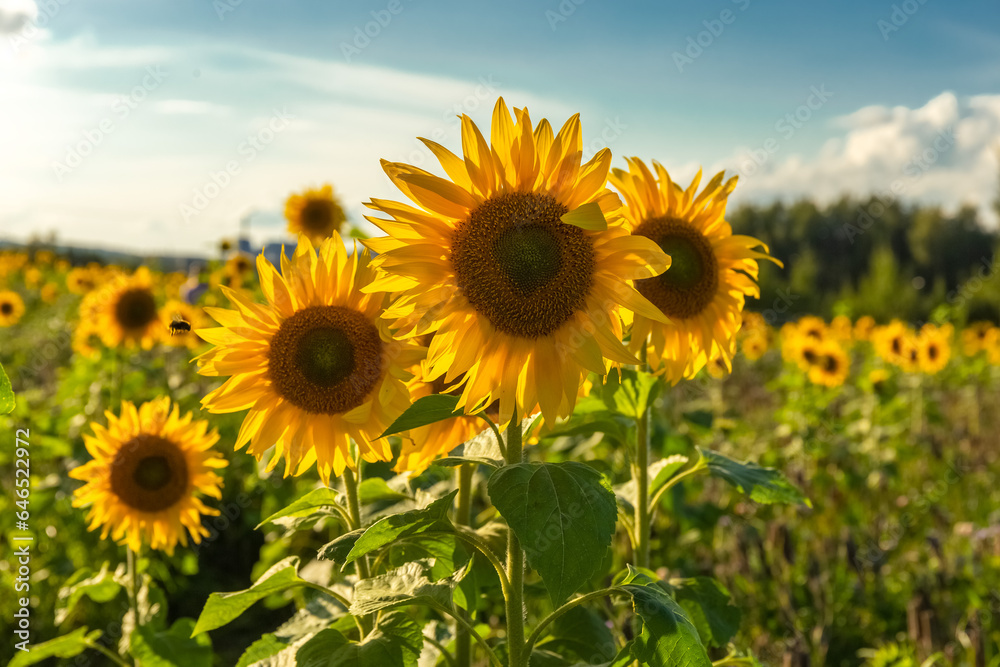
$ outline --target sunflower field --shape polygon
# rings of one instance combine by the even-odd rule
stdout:
[[[290,194],[283,207],[292,239],[279,255],[250,255],[226,239],[215,257],[184,272],[167,271],[159,260],[110,265],[36,245],[0,250],[0,466],[4,467],[0,519],[6,547],[0,567],[1,658],[10,665],[105,665],[158,667],[509,666],[1000,666],[1000,441],[1000,352],[995,270],[953,275],[940,284],[970,298],[896,303],[896,267],[861,281],[825,289],[829,302],[805,295],[823,257],[794,247],[749,210],[727,219],[727,201],[739,183],[723,173],[678,184],[655,158],[614,158],[606,147],[585,161],[579,115],[554,126],[499,98],[486,134],[463,113],[460,152],[422,139],[440,163],[439,175],[402,162],[381,162],[400,199],[365,202],[381,235],[367,238],[351,225],[331,184]]]

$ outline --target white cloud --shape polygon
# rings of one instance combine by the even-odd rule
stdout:
[[[20,30],[30,21],[36,18],[38,14],[38,10],[37,6],[33,0],[0,0],[0,35],[8,35],[16,33]]]
[[[996,223],[991,204],[997,194],[998,180],[997,150],[1000,146],[1000,95],[983,95],[960,99],[950,92],[943,92],[919,108],[870,106],[836,119],[832,124],[836,131],[814,156],[786,155],[781,151],[781,141],[776,138],[777,149],[762,160],[760,149],[745,149],[715,166],[740,172],[742,182],[736,193],[740,199],[756,201],[810,197],[825,204],[846,194],[890,196],[906,201],[940,205],[949,210],[968,204],[978,209],[986,222]]]

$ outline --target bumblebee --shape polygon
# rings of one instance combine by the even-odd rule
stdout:
[[[174,318],[169,325],[170,336],[188,333],[191,331],[191,324],[185,320],[175,315]]]

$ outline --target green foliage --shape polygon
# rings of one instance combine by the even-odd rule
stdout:
[[[643,664],[653,667],[709,667],[711,662],[699,637],[698,630],[680,605],[655,584],[624,584],[620,588],[631,596],[635,613],[642,619],[642,632],[631,642],[630,649],[631,655]]]
[[[778,503],[801,504],[811,506],[811,502],[777,470],[760,466],[752,462],[739,463],[714,451],[703,449],[698,450],[706,463],[710,475],[724,480],[749,496],[754,501],[765,504]]]
[[[729,591],[717,581],[708,577],[695,577],[671,580],[670,584],[674,598],[684,609],[697,629],[703,645],[720,647],[725,646],[738,631],[741,615],[740,609],[732,604]]]
[[[488,483],[488,492],[494,505],[518,537],[532,567],[538,571],[554,603],[560,603],[596,575],[614,533],[617,512],[614,496],[607,481],[594,469],[577,462],[558,463],[525,463],[505,466],[492,474]]]
[[[0,414],[7,414],[14,410],[15,403],[15,398],[11,383],[2,365],[0,365]]]
[[[387,545],[401,538],[431,530],[449,529],[451,525],[446,516],[457,491],[453,491],[442,498],[434,501],[427,508],[395,514],[382,518],[367,529],[357,540],[346,558],[346,562],[349,563]]]
[[[381,437],[397,434],[408,430],[425,426],[457,416],[464,414],[463,410],[456,408],[460,397],[447,394],[432,394],[420,398],[405,410],[386,430]]]
[[[131,635],[131,654],[146,667],[211,667],[213,660],[211,641],[207,634],[193,634],[195,623],[192,619],[183,618],[177,620],[168,630],[158,631],[148,625],[138,627]]]
[[[94,644],[101,636],[101,630],[89,631],[87,627],[81,627],[66,635],[37,644],[32,644],[27,652],[17,652],[7,667],[28,667],[53,657],[66,658],[71,658],[78,655]]]
[[[301,647],[296,654],[296,664],[300,667],[367,667],[375,665],[398,667],[416,667],[423,645],[423,635],[419,625],[403,614],[389,614],[383,616],[378,626],[359,643],[351,641],[341,632],[331,629],[323,630]]]
[[[298,557],[288,557],[268,569],[249,589],[228,593],[212,593],[202,610],[192,634],[196,635],[223,626],[237,618],[254,603],[274,593],[284,592],[290,587],[304,584],[297,574],[299,561]]]

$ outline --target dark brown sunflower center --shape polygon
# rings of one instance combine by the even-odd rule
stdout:
[[[593,243],[584,231],[560,220],[568,210],[551,196],[537,193],[508,193],[492,197],[483,203],[453,232],[451,260],[459,285],[471,305],[503,333],[526,338],[537,338],[551,334],[582,308],[591,289],[595,264]]]
[[[816,353],[812,349],[807,349],[803,351],[802,356],[805,361],[810,364],[815,364],[818,358]]]
[[[110,479],[112,492],[127,505],[137,510],[147,512],[158,512],[172,507],[187,494],[189,483],[189,472],[184,454],[174,442],[159,436],[142,434],[123,444],[113,460]]]
[[[297,312],[283,323],[272,339],[269,352],[269,376],[278,394],[300,409],[316,414],[340,414],[361,405],[383,377],[382,340],[376,327],[360,312],[341,306],[313,306]]]
[[[837,371],[839,367],[839,362],[837,358],[831,355],[826,355],[823,359],[823,367],[825,371],[829,373],[833,373]]]
[[[891,342],[891,349],[894,354],[901,354],[902,348],[902,340],[898,337],[894,337]]]
[[[644,236],[656,242],[665,253],[671,256],[671,267],[659,276],[638,281],[635,286],[639,292],[657,306],[669,317],[687,319],[699,315],[715,298],[718,288],[718,262],[711,244],[701,232],[674,218],[661,217],[648,219],[636,228],[633,234]]]
[[[6,315],[10,315],[13,313],[14,309],[13,303],[6,301],[0,303],[0,314]]]
[[[332,233],[335,224],[334,209],[334,202],[326,200],[315,199],[311,199],[306,202],[300,214],[300,221],[302,226],[305,231],[313,233],[319,233],[329,235]]]
[[[145,288],[136,288],[127,290],[121,294],[115,307],[115,319],[121,327],[128,330],[142,329],[155,320],[157,316],[155,300],[151,292]]]
[[[928,356],[931,361],[938,359],[939,351],[936,345],[931,345],[928,349]]]

